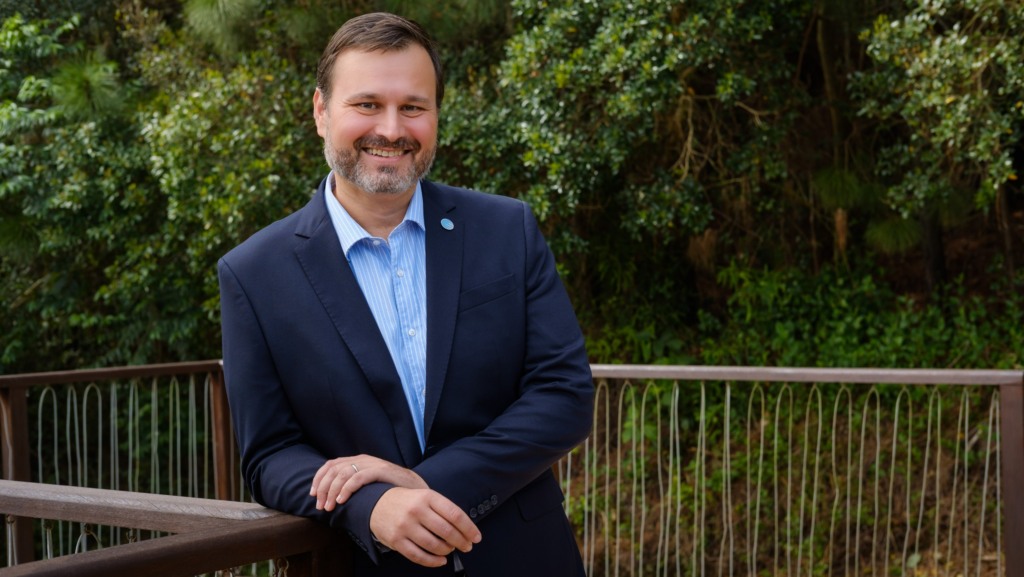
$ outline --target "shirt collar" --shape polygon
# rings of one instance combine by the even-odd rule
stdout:
[[[325,195],[327,208],[344,253],[347,257],[350,249],[360,240],[374,238],[358,224],[336,198],[333,192],[334,174],[332,170],[327,179]],[[424,221],[421,183],[417,182],[415,190],[403,220],[396,229],[403,226],[407,222],[415,223],[421,230],[425,230]]]

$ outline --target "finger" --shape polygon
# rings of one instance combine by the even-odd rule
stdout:
[[[330,466],[323,467],[324,474],[320,476],[317,486],[315,488],[315,496],[317,500],[317,510],[323,509],[330,501],[329,494],[332,484],[334,484],[340,474],[344,474],[344,467],[334,461]]]
[[[456,549],[453,546],[424,526],[422,526],[413,531],[410,538],[416,545],[429,554],[442,557],[446,556]]]
[[[437,511],[450,523],[468,540],[472,543],[478,543],[482,540],[482,535],[479,529],[472,520],[469,515],[451,501],[441,496],[442,502],[437,505]]]
[[[334,479],[334,474],[329,474],[321,479],[316,490],[316,508],[320,510],[324,509],[329,504],[328,497],[329,489]]]
[[[323,478],[327,473],[331,466],[332,461],[328,461],[323,465],[319,468],[314,477],[312,482],[310,492],[310,496],[316,496],[317,490],[320,483]]]
[[[397,544],[393,549],[411,561],[422,566],[434,568],[443,566],[447,564],[447,560],[445,556],[432,553],[424,549],[411,539],[404,539]]]
[[[455,549],[464,552],[468,552],[472,549],[473,543],[470,537],[468,537],[452,524],[439,516],[425,520],[422,525],[444,545],[444,549],[439,550],[434,547],[426,547],[433,544],[429,541],[425,541],[421,544],[430,551],[440,554],[446,554]]]
[[[328,511],[332,511],[338,503],[337,498],[342,489],[342,486],[346,483],[349,477],[343,467],[332,479],[330,484],[326,486],[326,493],[324,499],[324,508]]]
[[[316,506],[317,510],[323,509],[326,503],[326,498],[329,487],[334,478],[332,472],[328,471],[325,475],[321,476],[315,487],[313,496],[316,496]]]
[[[482,536],[478,528],[464,511],[449,500],[439,494],[435,494],[436,498],[431,501],[431,507],[438,516],[429,521],[428,529],[452,547],[464,552],[468,552],[472,549],[472,545],[480,542]]]
[[[342,486],[336,497],[336,501],[339,505],[344,503],[357,491],[364,486],[375,480],[383,480],[361,472],[350,476]]]

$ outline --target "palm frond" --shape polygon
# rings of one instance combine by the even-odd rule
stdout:
[[[904,253],[919,245],[923,235],[920,223],[916,221],[895,216],[885,219],[872,221],[868,226],[865,233],[865,237],[868,243],[876,249],[888,254],[897,254]]]

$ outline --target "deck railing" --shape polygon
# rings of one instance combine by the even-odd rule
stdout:
[[[908,575],[976,577],[1024,575],[1024,490],[1024,392],[1020,371],[908,370],[623,366],[593,366],[598,388],[594,433],[571,457],[568,512],[577,525],[590,575],[672,575],[700,577],[729,575],[814,576]]]
[[[116,547],[102,548],[18,565],[0,570],[4,577],[30,576],[37,577],[106,577],[126,575],[144,575],[148,577],[183,577],[224,570],[269,559],[291,577],[345,576],[345,555],[350,554],[342,536],[313,521],[273,511],[253,504],[0,480],[0,509],[10,515],[75,522],[85,527],[103,525],[170,533],[166,536],[130,540]]]
[[[567,495],[566,511],[577,530],[589,575],[683,575],[694,577],[761,574],[787,577],[878,574],[1024,577],[1024,547],[1014,546],[1024,531],[1024,376],[1020,371],[818,369],[594,365],[597,394],[594,434],[558,466]],[[0,377],[1,445],[4,478],[176,494],[185,497],[242,498],[219,362],[208,362]],[[33,525],[23,521],[8,531],[9,562],[31,558]],[[80,525],[70,524],[62,537],[66,554],[81,537]],[[1,513],[46,519],[44,512],[0,508]],[[113,530],[99,540],[116,546],[121,535]],[[163,536],[147,546],[160,548]]]

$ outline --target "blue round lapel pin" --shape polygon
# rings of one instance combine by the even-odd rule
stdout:
[[[441,226],[446,230],[450,231],[454,229],[454,222],[447,218],[443,218],[440,222]]]

